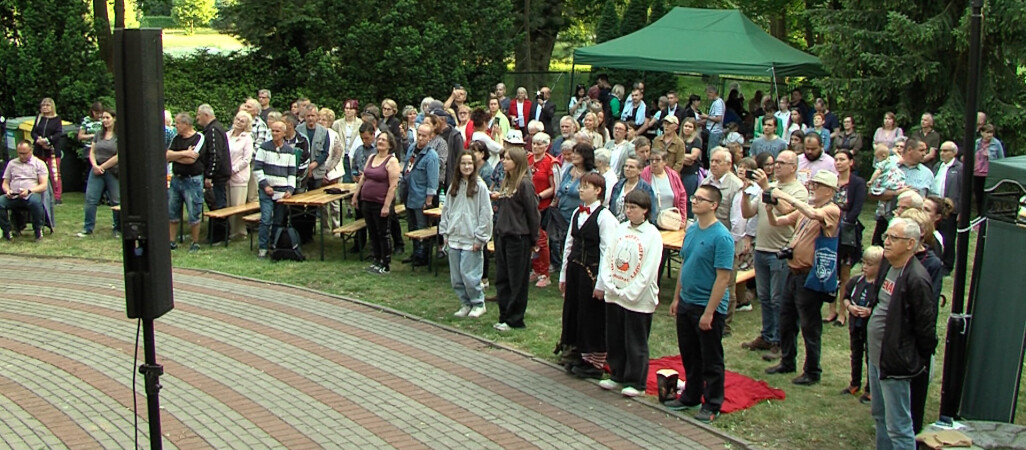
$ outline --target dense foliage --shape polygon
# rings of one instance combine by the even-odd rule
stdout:
[[[60,115],[68,120],[76,121],[84,115],[90,103],[99,97],[112,95],[112,80],[97,53],[88,2],[81,0],[5,0],[0,3],[0,62],[0,113],[8,117],[32,115],[37,112],[40,99],[50,96],[54,99]]]
[[[813,11],[811,17],[822,42],[813,48],[831,75],[813,82],[835,100],[840,110],[854,114],[864,130],[870,133],[881,124],[884,112],[895,111],[899,124],[908,132],[919,124],[919,117],[924,112],[934,112],[936,119],[936,127],[944,138],[959,138],[963,135],[965,115],[965,90],[968,74],[968,9],[965,2],[956,0],[895,2],[886,0],[845,0],[841,9]],[[1026,51],[1022,45],[1026,40],[1026,7],[1020,0],[992,0],[987,2],[984,28],[980,110],[987,112],[1006,144],[1006,151],[1021,153],[1024,140],[1017,132],[1026,125],[1021,109],[1026,103],[1026,85],[1016,70],[1026,64]]]
[[[505,62],[512,45],[508,38],[513,33],[510,0],[453,2],[441,1],[388,0],[372,3],[354,3],[335,0],[240,0],[223,11],[227,30],[255,48],[268,59],[268,64],[253,69],[274,71],[279,90],[292,90],[329,103],[340,104],[345,98],[378,99],[390,96],[400,103],[417,104],[424,95],[447,97],[454,84],[467,85],[472,100],[481,100],[506,70]],[[284,71],[292,81],[290,86],[281,75]]]

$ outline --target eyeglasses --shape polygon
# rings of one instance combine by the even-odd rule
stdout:
[[[772,164],[776,166],[791,165],[795,165],[795,163],[781,161],[777,161]]]
[[[711,158],[710,163],[717,164],[726,164],[727,162],[726,160],[720,159],[712,159]]]
[[[915,240],[912,238],[905,237],[894,235],[889,233],[885,233],[883,236],[883,240],[885,241],[890,240]]]
[[[396,108],[389,107],[385,107],[381,109],[387,111],[394,111],[395,109]]]
[[[694,203],[700,201],[708,202],[709,203],[713,203],[713,201],[709,199],[695,195],[694,195],[690,197],[691,202]]]

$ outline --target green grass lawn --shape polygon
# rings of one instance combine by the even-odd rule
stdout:
[[[163,29],[163,47],[165,53],[179,55],[191,53],[198,49],[205,48],[225,52],[240,50],[247,47],[232,35],[221,34],[211,28],[197,28],[194,34],[188,36],[183,29]]]
[[[437,278],[424,268],[412,273],[408,266],[395,262],[391,274],[384,276],[368,275],[363,270],[369,263],[357,261],[353,255],[344,261],[339,239],[329,238],[326,244],[326,262],[319,261],[316,242],[303,247],[310,261],[273,263],[257,259],[246,241],[233,242],[228,248],[204,246],[197,254],[188,254],[183,247],[173,252],[174,267],[214,270],[231,274],[303,286],[383,305],[525,351],[543,360],[555,361],[552,351],[560,335],[561,302],[556,285],[543,289],[531,287],[526,330],[500,334],[491,328],[497,317],[497,306],[488,303],[489,312],[481,319],[455,319],[451,315],[458,307],[458,301],[449,286],[447,264],[442,267]],[[721,416],[713,425],[758,445],[773,448],[819,449],[826,448],[870,448],[873,444],[873,425],[867,405],[859,404],[855,397],[839,395],[849,378],[848,328],[824,327],[822,366],[824,370],[822,382],[814,387],[797,387],[790,383],[791,375],[766,375],[762,372],[769,364],[759,359],[759,354],[740,349],[740,344],[757,336],[761,327],[761,313],[757,304],[755,311],[736,313],[733,336],[724,339],[726,369],[761,380],[786,391],[787,400],[764,402],[747,410]],[[111,218],[107,207],[99,207],[96,232],[92,237],[78,238],[73,235],[81,228],[83,197],[82,193],[65,193],[63,206],[57,208],[57,232],[40,243],[33,243],[29,237],[16,238],[13,243],[0,243],[0,253],[94,259],[113,262],[121,261],[121,249],[110,233]],[[650,344],[652,358],[678,354],[674,323],[667,310],[676,280],[663,278],[661,284],[661,303],[653,321]],[[948,312],[943,308],[938,323],[939,345],[936,370],[925,415],[928,422],[936,420],[939,408],[941,363]],[[1026,392],[1020,392],[1017,423],[1026,425]],[[863,220],[872,231],[871,206],[866,206]],[[950,294],[952,281],[949,277],[945,282],[945,292]]]

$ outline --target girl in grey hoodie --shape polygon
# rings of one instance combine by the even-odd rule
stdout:
[[[484,181],[479,177],[474,154],[465,150],[459,158],[447,196],[438,227],[439,234],[443,236],[448,252],[451,282],[452,286],[460,301],[461,307],[453,316],[478,318],[485,313],[484,295],[481,283],[484,261],[484,250],[492,235],[493,215],[488,188]]]

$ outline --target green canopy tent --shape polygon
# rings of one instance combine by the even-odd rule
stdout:
[[[633,70],[717,75],[722,74],[776,77],[801,75],[810,76],[826,75],[818,58],[794,48],[768,34],[737,10],[720,10],[676,7],[659,20],[636,32],[594,46],[575,49],[573,64],[581,63],[595,66]]]

